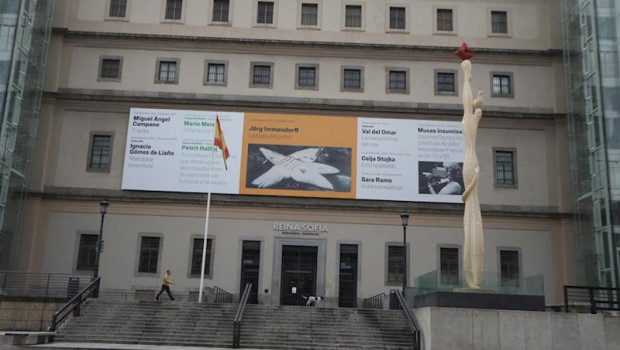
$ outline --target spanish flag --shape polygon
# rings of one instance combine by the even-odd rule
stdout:
[[[222,150],[222,152],[225,168],[227,171],[227,167],[226,160],[229,156],[229,151],[226,144],[221,127],[219,119],[220,118],[216,116],[216,125],[214,137],[214,145]]]

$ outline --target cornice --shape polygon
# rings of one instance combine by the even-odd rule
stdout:
[[[56,104],[60,101],[67,102],[78,105],[96,104],[104,104],[107,109],[111,102],[128,107],[169,108],[173,105],[186,106],[190,105],[198,107],[250,111],[269,109],[276,109],[282,112],[290,111],[298,113],[302,110],[310,113],[318,111],[322,114],[331,113],[337,114],[352,113],[374,113],[417,114],[433,116],[442,116],[460,118],[462,114],[462,104],[442,104],[407,102],[401,102],[311,98],[280,97],[260,96],[183,93],[156,92],[148,91],[72,89],[62,88],[55,92],[45,92],[44,97],[47,103]],[[554,120],[567,118],[564,113],[555,113],[548,109],[501,107],[486,106],[484,110],[485,118],[492,117],[518,119]]]
[[[326,41],[310,41],[229,37],[191,36],[154,34],[75,31],[65,28],[53,28],[53,34],[64,36],[64,43],[83,46],[124,48],[131,49],[152,49],[160,46],[166,50],[219,52],[234,53],[245,53],[305,56],[314,57],[334,57],[413,60],[432,61],[456,60],[453,52],[456,47],[446,46],[418,45],[401,45],[377,43]],[[476,62],[485,63],[522,64],[527,65],[550,65],[553,59],[562,59],[562,51],[557,49],[539,50],[511,49],[482,47],[474,47]]]
[[[211,204],[221,206],[237,206],[271,208],[330,210],[397,212],[405,210],[413,214],[418,213],[452,215],[457,214],[462,216],[464,209],[464,204],[362,200],[290,197],[260,196],[220,194],[211,194]],[[60,187],[46,186],[43,192],[29,192],[29,199],[84,201],[98,201],[104,198],[114,202],[160,204],[177,204],[206,205],[207,194],[190,193],[135,191]],[[481,205],[483,216],[517,217],[530,218],[562,219],[574,217],[572,213],[560,212],[557,207],[545,206],[521,206]]]

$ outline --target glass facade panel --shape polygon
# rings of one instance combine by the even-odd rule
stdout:
[[[575,225],[579,284],[619,287],[618,249],[617,240],[613,239],[618,233],[618,218],[615,209],[620,209],[620,182],[618,178],[618,164],[620,160],[620,139],[618,123],[620,112],[618,97],[620,90],[620,70],[618,59],[620,28],[617,23],[620,13],[620,0],[563,0],[564,57],[568,91],[568,125],[570,146],[571,172],[575,195],[574,205],[576,213]]]

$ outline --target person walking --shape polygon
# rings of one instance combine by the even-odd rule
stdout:
[[[165,291],[168,295],[171,301],[176,299],[172,296],[170,289],[170,284],[174,284],[171,280],[171,272],[170,270],[166,270],[166,272],[163,277],[162,282],[162,284],[161,288],[159,292],[155,298],[155,300],[159,300],[160,295]]]

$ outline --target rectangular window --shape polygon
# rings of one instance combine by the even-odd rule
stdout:
[[[80,238],[78,251],[77,270],[94,270],[96,266],[96,244],[98,240],[98,235],[94,234],[81,234]]]
[[[174,60],[159,60],[158,63],[157,82],[162,83],[177,83],[178,79],[177,71],[178,69],[177,65],[178,61]]]
[[[141,238],[139,262],[138,273],[157,273],[159,253],[160,241],[160,237],[149,237],[145,236]]]
[[[212,21],[215,22],[222,22],[227,23],[229,20],[229,7],[230,5],[229,0],[213,0],[213,8]]]
[[[362,28],[362,6],[358,5],[345,5],[345,28]]]
[[[207,84],[218,85],[225,85],[226,82],[225,77],[225,64],[215,63],[208,63],[207,68],[207,78],[206,80]]]
[[[359,69],[344,69],[343,74],[343,85],[344,89],[361,89],[361,70]]]
[[[301,25],[314,26],[318,25],[318,4],[302,4],[301,11]]]
[[[255,85],[270,85],[271,69],[272,68],[268,65],[254,65],[253,67],[253,71],[252,84]]]
[[[192,258],[191,268],[190,275],[201,275],[202,252],[203,250],[204,239],[200,238],[193,239]],[[209,275],[211,271],[211,259],[212,243],[212,239],[207,239],[207,245],[205,259],[205,275]]]
[[[388,246],[388,263],[387,272],[388,270],[387,282],[390,283],[403,282],[405,263],[403,253],[403,246]]]
[[[437,18],[436,16],[437,24],[437,31],[454,32],[453,21],[453,13],[452,9],[437,9]]]
[[[259,1],[258,4],[257,19],[257,23],[262,24],[273,24],[274,4],[275,3],[271,2]]]
[[[407,78],[406,80],[407,75],[405,71],[389,71],[389,88],[388,86],[389,91],[406,91],[407,89]]]
[[[109,170],[110,168],[111,151],[112,143],[112,136],[110,135],[93,134],[91,138],[91,146],[88,165],[88,170],[94,171]]]
[[[454,248],[440,247],[440,283],[444,285],[459,285],[459,248]]]
[[[492,74],[492,96],[496,97],[500,96],[504,96],[509,97],[513,96],[512,81],[512,74]]]
[[[167,0],[166,2],[165,19],[170,20],[180,20],[182,17],[182,11],[183,1],[181,0]]]
[[[512,186],[516,185],[515,171],[514,160],[514,151],[499,150],[495,150],[495,157],[496,179],[496,185],[505,185]]]
[[[121,67],[121,59],[106,58],[102,58],[101,63],[100,76],[98,77],[102,80],[119,80],[121,76],[120,77]]]
[[[494,34],[508,34],[508,16],[506,11],[491,11],[491,32]]]
[[[520,278],[519,255],[519,251],[515,250],[500,250],[500,255],[501,287],[520,287]]]
[[[399,29],[404,30],[406,27],[406,9],[403,7],[390,7],[390,15],[389,28],[392,29]]]
[[[456,88],[455,73],[449,72],[437,72],[436,77],[436,91],[441,94],[444,93],[453,94],[456,92]]]
[[[126,12],[127,0],[110,0],[109,15],[109,17],[114,17],[125,18],[126,16]]]
[[[298,86],[303,87],[312,87],[316,86],[316,68],[314,67],[299,67],[298,78]]]

